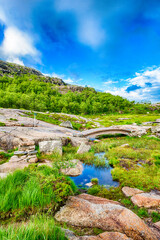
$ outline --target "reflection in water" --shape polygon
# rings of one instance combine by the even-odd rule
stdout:
[[[80,176],[72,177],[71,178],[75,183],[77,186],[86,187],[86,183],[92,182],[91,181],[91,179],[94,178],[98,178],[99,182],[99,185],[103,185],[107,188],[111,187],[112,186],[116,187],[120,184],[116,181],[113,181],[111,173],[112,168],[113,169],[110,165],[106,168],[107,167],[96,167],[93,165],[87,165],[83,164],[83,171],[81,175]],[[104,152],[100,152],[102,153],[96,153],[95,156],[97,156],[100,158],[104,158]],[[107,159],[106,158],[106,163],[108,163]]]

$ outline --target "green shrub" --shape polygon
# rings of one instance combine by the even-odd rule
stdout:
[[[92,177],[91,182],[93,185],[97,185],[98,183],[98,178],[93,178]]]
[[[0,126],[5,126],[6,124],[2,122],[0,122]]]

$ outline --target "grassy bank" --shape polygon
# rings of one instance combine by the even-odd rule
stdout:
[[[53,218],[52,217],[40,216],[34,216],[36,217],[32,217],[31,220],[26,223],[27,222],[22,222],[21,224],[15,225],[14,224],[10,225],[7,227],[1,227],[0,230],[0,239],[3,240],[51,240],[67,240],[64,233],[61,229],[61,228],[56,226]]]
[[[11,216],[16,219],[26,218],[29,215],[34,214],[37,212],[49,211],[53,213],[64,203],[69,195],[73,195],[76,190],[74,183],[67,177],[60,174],[56,166],[52,168],[45,166],[38,166],[30,165],[29,167],[23,170],[18,170],[13,173],[8,175],[5,179],[0,179],[0,212],[1,220],[9,218]]]

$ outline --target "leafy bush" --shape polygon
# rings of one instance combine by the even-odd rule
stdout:
[[[98,183],[98,178],[93,178],[92,177],[91,182],[93,185],[97,185]]]

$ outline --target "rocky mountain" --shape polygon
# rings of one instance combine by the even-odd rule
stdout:
[[[27,75],[34,75],[39,79],[37,80],[56,85],[57,85],[59,92],[63,94],[68,92],[69,91],[76,92],[74,91],[82,92],[84,88],[84,87],[73,85],[67,84],[61,79],[56,77],[52,77],[46,76],[39,71],[33,68],[27,67],[12,63],[7,62],[0,60],[0,77],[4,76],[5,75],[12,78],[15,76]],[[32,80],[32,76],[31,76],[30,80]]]
[[[27,75],[25,74],[32,75],[36,75],[39,79],[41,81],[47,82],[51,82],[53,84],[60,85],[58,86],[63,86],[67,85],[62,79],[58,78],[51,77],[43,75],[41,72],[35,69],[27,67],[12,63],[7,62],[0,60],[0,76],[4,76],[5,75],[9,77],[14,77],[16,75],[20,76],[21,75]]]

